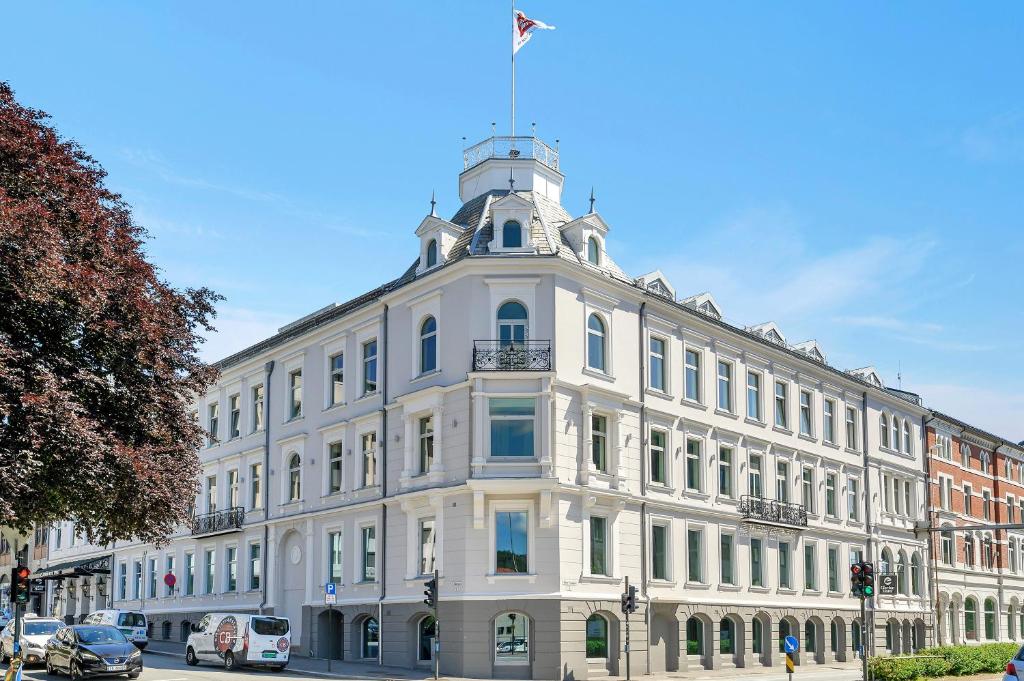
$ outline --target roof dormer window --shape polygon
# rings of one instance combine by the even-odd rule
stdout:
[[[437,263],[438,249],[436,240],[431,239],[427,246],[425,258],[427,268],[434,267]]]
[[[600,246],[598,240],[592,236],[587,239],[587,259],[591,264],[600,265]]]
[[[502,244],[503,248],[521,248],[523,243],[522,234],[522,226],[518,221],[512,220],[507,220],[502,227]]]

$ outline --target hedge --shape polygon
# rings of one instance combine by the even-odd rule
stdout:
[[[975,646],[945,646],[920,650],[915,656],[874,657],[869,660],[870,675],[879,681],[911,681],[915,679],[948,676],[967,676],[976,674],[1003,672],[1008,662],[1018,653],[1019,645],[1011,643],[994,643]]]

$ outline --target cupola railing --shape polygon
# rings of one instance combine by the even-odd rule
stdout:
[[[464,170],[467,170],[489,159],[533,159],[556,171],[559,169],[559,152],[557,148],[552,148],[537,137],[527,136],[492,136],[464,150]]]

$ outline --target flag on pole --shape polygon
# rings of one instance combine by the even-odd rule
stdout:
[[[534,29],[555,30],[554,26],[548,25],[538,20],[528,18],[523,12],[514,10],[513,15],[513,56],[524,45],[530,40]]]

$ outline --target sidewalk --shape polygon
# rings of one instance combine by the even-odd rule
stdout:
[[[293,656],[288,663],[288,672],[317,677],[343,679],[375,679],[405,681],[419,681],[433,678],[431,671],[335,660],[331,661],[331,671],[327,672],[327,661],[323,659]],[[786,681],[787,676],[783,668],[759,668],[746,669],[698,670],[687,672],[674,672],[646,675],[637,672],[633,677],[647,681],[685,680],[690,681],[718,681],[743,677],[754,677],[759,681]],[[857,661],[847,663],[839,662],[798,667],[795,677],[802,680],[819,679],[834,679],[841,681],[860,678],[861,663]],[[184,659],[184,643],[151,640],[145,653],[172,656]],[[449,677],[443,677],[449,681],[470,681]],[[609,679],[625,677],[603,677]]]

